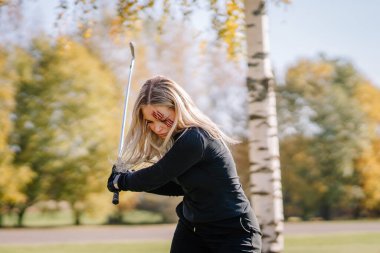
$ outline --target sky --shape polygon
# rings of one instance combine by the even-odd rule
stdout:
[[[302,57],[315,58],[322,52],[329,57],[340,57],[350,60],[362,74],[374,84],[380,87],[380,42],[380,0],[292,0],[291,4],[285,5],[276,5],[277,0],[267,0],[269,4],[268,13],[270,52],[273,68],[281,83],[284,76],[286,69]],[[57,0],[33,0],[25,7],[30,16],[25,19],[30,21],[29,28],[25,29],[27,34],[36,28],[36,24],[42,29],[51,33],[57,33],[59,28],[54,27],[54,20],[57,15]],[[194,19],[199,21],[195,26],[203,26],[206,24],[198,24],[206,19],[200,18],[201,14]],[[70,20],[72,13],[68,13],[65,20]]]
[[[277,6],[270,0],[271,4],[269,5],[268,12],[269,35],[272,65],[279,78],[283,78],[286,68],[294,64],[300,57],[314,58],[323,53],[330,57],[341,57],[350,60],[360,72],[376,86],[380,87],[380,14],[380,0],[292,0],[291,5],[283,5]]]

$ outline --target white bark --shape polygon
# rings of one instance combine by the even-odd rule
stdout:
[[[282,252],[284,247],[283,230],[283,211],[281,179],[277,125],[276,102],[274,86],[274,81],[269,56],[269,46],[265,8],[266,0],[246,0],[245,5],[247,28],[247,38],[248,72],[247,83],[249,94],[249,148],[250,170],[250,180],[251,202],[255,211],[261,227],[263,235],[263,247],[262,252],[266,253],[273,252]]]

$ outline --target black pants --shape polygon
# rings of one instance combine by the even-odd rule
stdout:
[[[238,252],[261,253],[261,234],[259,230],[253,227],[252,215],[248,214],[243,214],[243,215],[236,217],[215,222],[194,224],[181,217],[180,218],[175,231],[170,252],[173,253],[233,253]]]

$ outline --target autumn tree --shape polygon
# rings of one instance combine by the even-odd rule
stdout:
[[[361,177],[360,183],[363,189],[365,197],[363,200],[364,209],[368,210],[369,214],[380,215],[380,186],[379,182],[380,178],[380,135],[379,131],[380,121],[380,111],[377,109],[380,108],[380,90],[370,82],[364,79],[359,87],[355,91],[355,96],[359,102],[359,107],[366,113],[366,122],[368,127],[370,142],[356,162],[356,167]]]
[[[12,119],[13,115],[12,113],[16,104],[15,97],[15,88],[12,81],[13,76],[12,69],[9,63],[10,61],[10,55],[4,50],[0,50],[0,129],[1,127],[0,136],[0,216],[0,227],[3,225],[2,220],[3,215],[9,212],[12,208],[14,206],[25,202],[26,198],[24,193],[22,190],[25,184],[29,182],[32,178],[34,176],[30,169],[26,166],[15,166],[11,163],[14,155],[12,148],[9,144],[9,137],[13,129]]]
[[[320,195],[315,193],[320,193],[325,187],[318,168],[316,160],[311,151],[311,147],[313,143],[313,139],[302,135],[292,135],[280,141],[281,158],[281,162],[283,165],[282,171],[284,202],[284,212],[287,218],[295,216],[307,220],[315,216],[319,208]]]
[[[357,176],[355,172],[355,162],[368,142],[368,129],[365,120],[365,115],[359,106],[358,100],[353,96],[356,90],[361,84],[361,76],[349,62],[342,60],[326,59],[322,57],[315,60],[301,60],[287,72],[285,85],[278,88],[280,122],[281,130],[281,146],[284,151],[285,155],[282,159],[286,166],[283,171],[285,176],[285,196],[288,196],[288,207],[303,204],[301,217],[309,217],[314,214],[321,216],[325,219],[331,219],[338,210],[342,202],[350,200],[347,196],[352,196],[357,206],[362,196],[354,193],[358,185]],[[311,189],[314,193],[311,198],[308,193]]]
[[[41,39],[35,40],[28,50],[20,50],[15,62],[17,78],[13,85],[17,88],[14,127],[12,134],[12,144],[17,150],[14,159],[14,165],[28,165],[37,176],[25,187],[26,202],[18,205],[19,225],[21,225],[25,210],[38,201],[50,199],[68,201],[74,212],[75,223],[79,225],[81,215],[90,206],[87,202],[93,194],[105,192],[104,182],[109,171],[104,168],[110,167],[111,150],[115,150],[119,121],[119,110],[117,102],[121,99],[113,75],[102,62],[87,49],[77,43],[66,38],[62,38],[54,43]],[[98,202],[98,206],[105,205]]]

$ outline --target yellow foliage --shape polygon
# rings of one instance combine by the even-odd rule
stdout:
[[[363,153],[358,160],[356,164],[359,172],[362,176],[362,184],[364,192],[366,196],[364,203],[367,209],[380,211],[380,137],[378,131],[380,124],[380,90],[367,81],[363,81],[357,88],[355,92],[355,96],[359,102],[359,105],[367,116],[368,123],[369,127],[370,135],[373,138],[370,145]]]
[[[286,76],[286,83],[290,84],[294,89],[302,89],[305,95],[316,96],[323,95],[323,83],[327,86],[331,85],[331,81],[335,70],[335,66],[327,61],[313,61],[305,59],[299,61],[296,66],[289,69]],[[318,84],[320,85],[313,85]]]
[[[373,85],[369,82],[367,81],[363,81],[361,85],[360,84],[356,90],[355,95],[359,102],[362,109],[368,116],[371,121],[380,122],[380,90]]]
[[[27,167],[18,168],[4,167],[1,162],[0,202],[22,202],[26,200],[26,205],[34,201],[55,198],[59,200],[63,199],[75,205],[76,208],[82,209],[88,194],[90,199],[97,199],[91,195],[107,191],[105,183],[112,164],[108,159],[111,153],[115,158],[120,124],[121,107],[119,104],[122,94],[119,90],[115,77],[105,64],[87,48],[66,37],[61,37],[53,43],[47,39],[37,39],[33,42],[32,49],[37,54],[31,54],[27,51],[21,56],[13,57],[17,60],[17,77],[12,85],[18,88],[18,94],[28,94],[19,98],[15,110],[17,117],[14,124],[15,144],[23,148],[14,156],[17,164],[29,165],[35,172],[33,175]],[[111,201],[112,194],[107,193],[108,201]],[[31,124],[29,128],[24,127],[27,123]],[[24,184],[29,180],[28,188]],[[88,208],[93,207],[94,200]],[[105,204],[98,201],[99,206]],[[25,195],[17,194],[22,191]]]
[[[8,59],[6,54],[0,51],[0,129],[1,127],[0,136],[0,205],[9,204],[17,204],[25,201],[25,194],[22,193],[22,187],[31,180],[32,176],[31,170],[26,167],[15,168],[11,163],[13,155],[8,146],[8,138],[13,126],[10,117],[15,105],[15,89],[10,79],[9,70],[7,65]]]
[[[380,139],[378,138],[372,142],[372,146],[365,151],[357,162],[357,167],[362,176],[362,183],[364,192],[366,196],[364,203],[367,208],[371,210],[375,210],[379,211],[380,209],[380,148]]]
[[[316,78],[317,80],[323,79],[330,78],[332,73],[334,72],[334,66],[328,62],[322,61],[317,61],[315,62],[310,60],[304,59],[298,62],[296,67],[290,68],[288,72],[287,73],[287,77],[291,79],[298,79],[301,77],[305,80],[310,81]]]
[[[90,28],[88,28],[84,30],[82,36],[86,39],[90,38],[92,36],[93,30]]]
[[[7,55],[0,51],[0,77],[1,75],[0,82],[0,130],[1,128],[0,135],[0,164],[3,158],[2,157],[6,153],[7,145],[7,138],[9,133],[11,129],[10,113],[14,107],[14,88],[11,83],[7,78],[7,67],[6,69]]]
[[[24,166],[17,168],[13,167],[10,165],[0,165],[0,201],[4,204],[17,204],[26,202],[26,197],[22,190],[23,186],[32,180],[35,175],[28,167]]]
[[[244,14],[242,5],[242,1],[232,0],[227,2],[226,11],[227,9],[227,18],[220,30],[219,33],[220,36],[227,45],[227,49],[228,55],[230,59],[236,59],[237,51],[241,48],[242,40],[244,37],[242,30],[242,20],[244,20]]]

